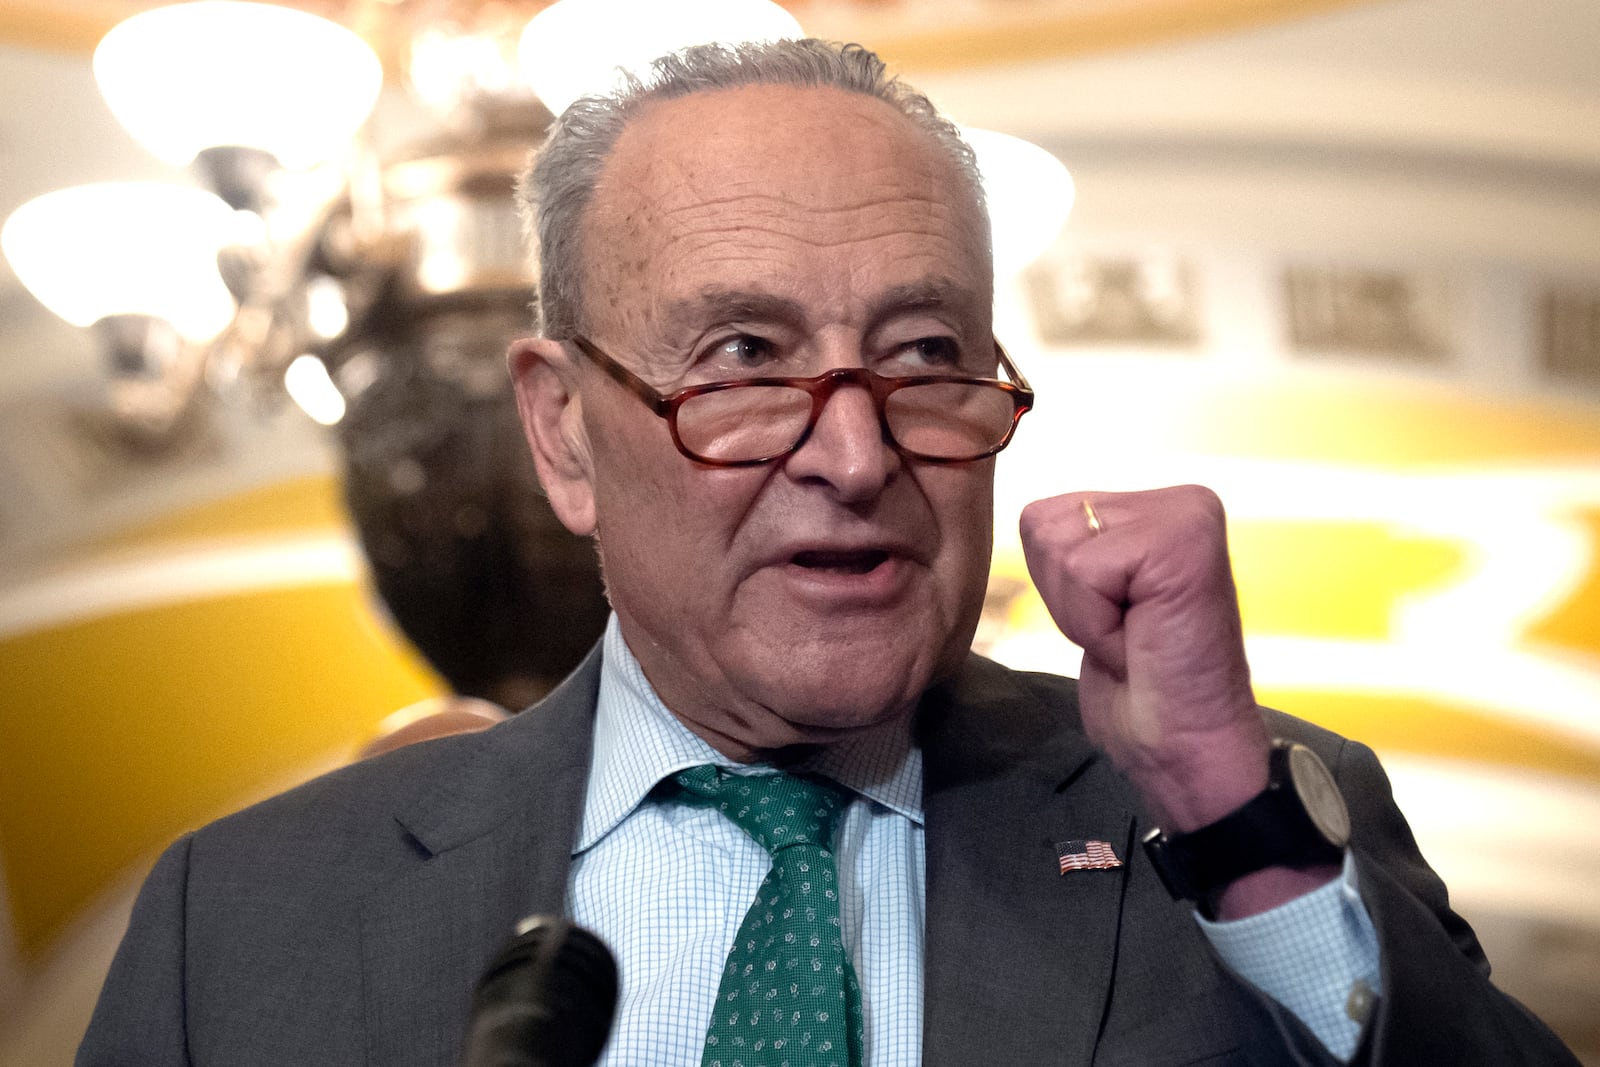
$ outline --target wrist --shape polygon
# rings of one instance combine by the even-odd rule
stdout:
[[[1187,746],[1182,755],[1153,760],[1128,774],[1153,817],[1169,833],[1187,833],[1220,820],[1248,803],[1268,786],[1271,743],[1264,728],[1245,730],[1241,735],[1224,738],[1209,737]]]

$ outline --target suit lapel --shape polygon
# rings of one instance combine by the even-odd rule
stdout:
[[[416,863],[407,874],[372,894],[363,906],[361,927],[369,1063],[398,1064],[454,1062],[460,1056],[466,1008],[480,972],[523,916],[563,912],[573,843],[577,834],[590,757],[599,668],[598,651],[540,705],[460,746],[460,759],[445,766],[428,790],[400,807],[395,816],[395,831],[416,851]]]
[[[931,695],[918,716],[926,770],[927,895],[923,1064],[933,1067],[981,1063],[1090,1063],[1111,986],[1127,868],[1060,872],[1056,843],[1074,838],[1109,842],[1125,865],[1131,861],[1134,825],[1132,798],[1118,775],[1081,734],[1073,690],[1043,687],[986,661],[974,659],[954,684]]]

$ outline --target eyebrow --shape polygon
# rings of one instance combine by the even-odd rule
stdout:
[[[797,301],[761,291],[707,286],[693,297],[669,302],[664,313],[670,328],[694,328],[709,320],[777,321],[799,325],[806,316],[804,310]]]
[[[799,301],[763,291],[713,286],[702,289],[694,297],[669,302],[664,311],[670,329],[693,328],[710,319],[778,322],[801,327],[806,319],[806,310]],[[873,326],[899,313],[947,309],[963,316],[975,315],[979,301],[976,295],[945,276],[931,276],[891,287],[873,299],[868,309],[868,320]]]
[[[896,313],[918,311],[948,309],[962,315],[970,314],[976,309],[978,302],[974,294],[947,277],[931,276],[916,281],[892,287],[874,300],[871,309],[871,318],[875,323]]]

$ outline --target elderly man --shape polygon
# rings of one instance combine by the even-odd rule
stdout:
[[[616,99],[581,101],[560,118],[525,185],[541,259],[542,336],[513,346],[512,372],[541,481],[560,520],[597,543],[615,616],[596,653],[547,701],[488,733],[418,746],[331,776],[193,834],[167,853],[148,882],[81,1055],[84,1063],[448,1063],[458,1056],[472,982],[519,915],[562,911],[597,932],[618,954],[623,994],[605,1065],[797,1064],[1573,1063],[1548,1030],[1488,984],[1482,954],[1421,858],[1368,751],[1253,703],[1218,502],[1202,489],[1064,496],[1033,505],[1022,518],[1029,565],[1057,624],[1086,650],[1081,681],[1013,673],[969,654],[990,563],[993,464],[1031,395],[991,333],[992,279],[985,212],[971,156],[950,126],[863,50],[793,42],[744,50],[692,49]]]

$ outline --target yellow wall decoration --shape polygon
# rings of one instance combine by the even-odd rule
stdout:
[[[346,759],[386,714],[440,690],[437,681],[373,611],[359,577],[248,589],[252,575],[240,574],[245,590],[116,611],[0,637],[0,852],[18,948],[24,958],[39,959],[73,916],[124,870],[143,861],[183,831]],[[80,566],[139,550],[147,562],[220,538],[273,537],[323,525],[335,496],[330,479],[279,485],[167,519],[108,544]]]

